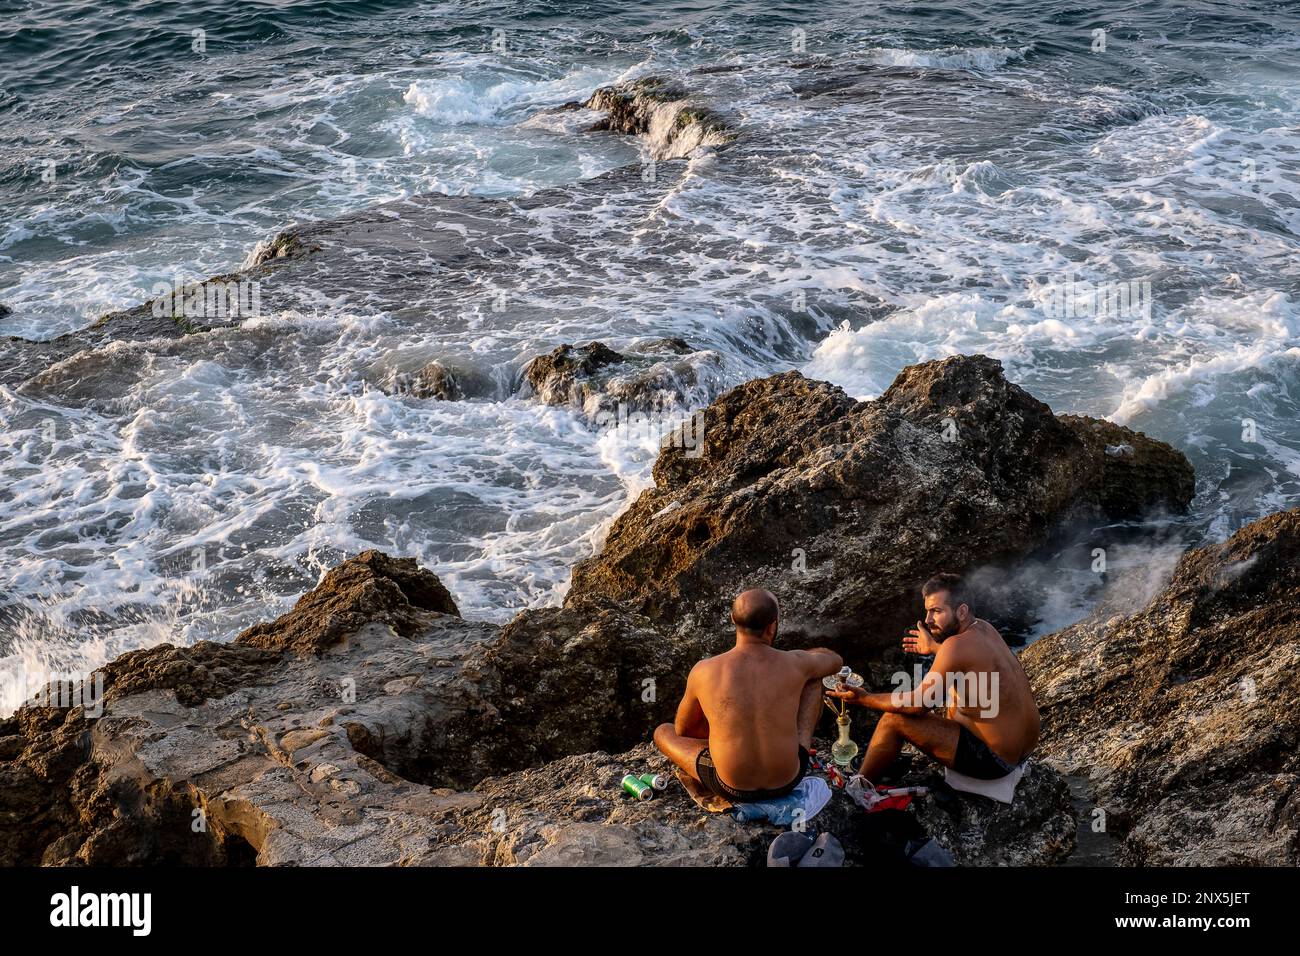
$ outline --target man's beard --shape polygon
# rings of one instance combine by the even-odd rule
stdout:
[[[932,629],[932,633],[935,638],[941,641],[956,634],[960,631],[960,621],[954,621],[951,625],[942,629]]]

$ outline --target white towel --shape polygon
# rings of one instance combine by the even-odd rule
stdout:
[[[1004,777],[992,780],[980,779],[961,774],[950,768],[945,768],[945,781],[954,789],[982,795],[1006,804],[1012,803],[1017,785],[1027,769],[1027,761],[1023,761]]]

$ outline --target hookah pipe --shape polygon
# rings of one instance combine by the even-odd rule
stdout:
[[[850,737],[850,722],[847,712],[847,701],[841,701],[838,709],[824,696],[823,701],[835,717],[839,736],[831,748],[831,753],[834,764],[841,768],[847,768],[852,760],[859,753],[859,747]],[[823,678],[823,685],[831,690],[841,682],[851,687],[861,687],[864,678],[852,671],[850,667],[844,666],[838,674]],[[829,768],[839,776],[835,768]]]
[[[832,760],[826,761],[822,764],[831,784],[838,788],[844,788],[847,783],[847,779],[837,766],[838,760],[835,759],[841,742],[847,735],[848,719],[842,711],[835,708],[826,697],[822,699],[831,713],[835,716],[840,738],[832,746]]]
[[[849,736],[850,723],[847,712],[847,701],[840,701],[838,708],[827,698],[823,696],[823,702],[835,717],[839,735],[831,749],[832,761],[824,765],[833,785],[839,788],[846,788],[848,781],[845,771],[860,747]],[[892,788],[878,787],[870,803],[875,804],[890,798],[911,797],[931,792],[929,786],[909,786]],[[823,679],[824,686],[833,690],[840,682],[852,687],[861,687],[864,679],[846,666],[838,674],[829,676]]]

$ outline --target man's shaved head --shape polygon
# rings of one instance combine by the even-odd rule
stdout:
[[[772,593],[764,589],[750,589],[737,596],[732,607],[732,620],[738,631],[757,637],[762,636],[766,630],[778,620],[779,612],[777,600]]]

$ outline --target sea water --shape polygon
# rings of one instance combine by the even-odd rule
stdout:
[[[616,348],[670,335],[722,357],[718,379],[684,397],[683,414],[731,384],[792,368],[872,398],[908,363],[978,351],[1001,360],[1010,378],[1059,411],[1106,417],[1182,448],[1197,468],[1197,499],[1179,531],[1189,543],[1223,539],[1244,521],[1300,503],[1297,370],[1300,365],[1300,19],[1288,3],[1159,3],[1082,8],[1055,0],[948,3],[481,3],[185,2],[93,4],[53,1],[10,10],[0,21],[0,304],[0,334],[46,340],[151,297],[153,288],[233,272],[286,223],[329,219],[420,194],[482,198],[512,252],[493,275],[439,264],[435,280],[393,296],[375,284],[383,269],[342,267],[316,310],[266,315],[175,348],[119,343],[87,353],[30,387],[0,386],[0,668],[7,674],[84,670],[134,646],[226,639],[282,610],[340,559],[370,546],[415,558],[441,576],[468,617],[495,621],[563,599],[571,565],[598,548],[611,521],[649,482],[658,440],[510,394],[523,362],[562,343],[601,340]],[[670,78],[727,118],[739,135],[731,146],[660,164],[651,203],[623,185],[619,170],[646,171],[649,147],[635,138],[589,132],[586,111],[551,112],[603,85],[650,75]],[[500,382],[499,395],[463,402],[416,400],[372,387],[379,370],[431,353],[459,357]],[[1055,582],[1044,628],[1081,614],[1074,582],[1091,578],[1087,551],[1041,570]],[[1113,549],[1111,568],[1140,576],[1173,557]],[[512,306],[500,316],[483,303],[493,284],[509,289]]]

